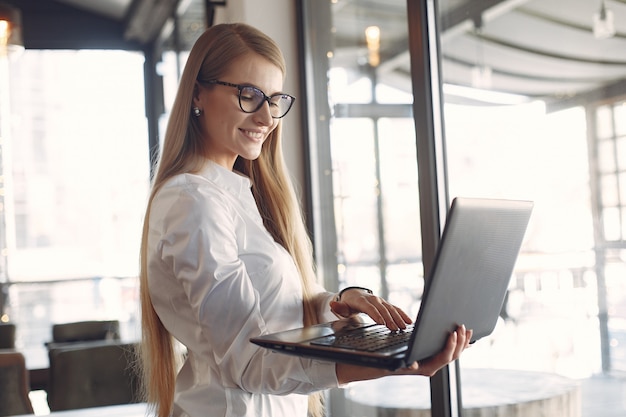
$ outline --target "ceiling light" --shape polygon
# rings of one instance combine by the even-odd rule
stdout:
[[[492,69],[487,66],[482,66],[476,65],[471,70],[471,83],[472,87],[482,89],[490,89],[492,86]]]
[[[21,16],[19,9],[5,3],[0,3],[0,50],[11,52],[15,50],[23,50],[24,46],[22,37]]]
[[[374,67],[378,66],[380,63],[380,28],[377,26],[370,26],[365,29],[365,33],[368,51],[368,61],[371,66]]]
[[[490,89],[492,86],[492,70],[490,66],[486,64],[484,50],[484,46],[482,34],[482,19],[480,16],[474,20],[474,33],[477,39],[476,52],[476,59],[475,64],[471,69],[471,86],[475,88],[484,89]]]
[[[606,8],[604,0],[601,3],[599,12],[593,14],[593,34],[596,39],[605,39],[610,38],[614,36],[616,32],[614,22],[614,16],[612,11]]]

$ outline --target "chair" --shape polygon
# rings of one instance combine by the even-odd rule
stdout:
[[[11,323],[0,323],[0,349],[11,349],[15,348],[16,330],[15,324]]]
[[[120,340],[120,325],[118,320],[105,320],[101,321],[96,320],[92,321],[83,321],[70,323],[56,324],[52,326],[52,343],[63,343],[78,342],[96,340]]]
[[[23,354],[19,352],[11,352],[5,351],[0,353],[0,416],[9,416],[23,414],[34,414],[32,405],[28,395],[29,389],[28,375]]]
[[[136,344],[116,341],[93,341],[58,346],[49,348],[50,371],[47,397],[50,410],[54,411],[133,403],[139,402],[138,393],[138,379],[133,367]]]

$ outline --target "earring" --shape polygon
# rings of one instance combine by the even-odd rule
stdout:
[[[192,112],[193,110],[193,114],[197,117],[199,117],[200,116],[202,112],[200,108],[196,107],[193,107]]]

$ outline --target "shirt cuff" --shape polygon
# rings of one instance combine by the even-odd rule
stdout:
[[[320,307],[320,320],[323,324],[323,322],[328,322],[337,320],[339,317],[333,313],[330,307],[330,302],[335,300],[338,294],[327,292],[319,295]]]
[[[312,385],[321,389],[326,389],[342,387],[338,383],[336,371],[336,363],[334,362],[318,360],[312,360],[311,365],[306,372]]]

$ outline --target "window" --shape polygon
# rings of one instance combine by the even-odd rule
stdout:
[[[5,286],[8,290],[8,308],[3,319],[18,323],[18,346],[26,353],[30,368],[47,365],[44,343],[50,340],[51,324],[83,320],[112,318],[121,320],[123,338],[134,339],[138,336],[137,282],[139,242],[149,183],[148,140],[144,101],[143,54],[133,52],[84,50],[76,51],[27,50],[9,63],[11,138],[2,144],[5,178],[5,209],[3,213],[6,232],[3,253],[8,260]]]
[[[308,97],[318,97],[308,103],[315,113],[311,118],[320,122],[311,136],[312,154],[317,155],[312,171],[320,174],[312,177],[313,192],[319,191],[320,203],[313,212],[317,223],[315,238],[318,258],[327,288],[341,288],[352,285],[367,286],[415,316],[424,284],[421,241],[416,136],[411,107],[411,84],[387,70],[385,60],[390,59],[389,50],[402,56],[407,47],[406,1],[367,2],[333,1],[323,5],[318,2],[309,2],[307,20],[316,30],[305,31],[311,38],[307,44],[313,85],[328,85],[327,97],[318,89]],[[361,404],[352,400],[362,394],[353,389],[331,391],[330,415],[355,415],[362,412]],[[366,383],[360,385],[373,395],[376,386]],[[425,399],[427,409],[430,400]]]
[[[559,8],[559,1],[533,1],[499,14],[483,2],[462,8],[469,25],[463,30],[455,30],[461,23],[451,2],[441,1],[443,33],[441,46],[442,70],[444,77],[446,136],[451,195],[466,194],[534,199],[536,207],[510,288],[505,317],[491,343],[477,345],[463,362],[468,367],[506,368],[553,373],[582,381],[583,410],[599,400],[589,397],[590,381],[607,386],[624,382],[611,379],[610,372],[623,371],[624,343],[619,323],[624,322],[624,314],[619,307],[624,298],[623,259],[625,249],[622,224],[623,201],[620,197],[620,181],[624,168],[618,147],[622,137],[615,117],[623,107],[623,90],[604,92],[605,87],[621,77],[608,70],[610,63],[605,57],[617,58],[610,51],[617,40],[594,37],[592,5],[582,1],[568,2],[568,10]],[[522,26],[534,29],[523,31],[510,30]]]
[[[625,406],[620,400],[626,381],[617,375],[624,371],[625,275],[624,153],[624,69],[617,64],[625,61],[623,39],[594,35],[594,18],[601,6],[582,1],[537,0],[520,3],[443,0],[423,3],[436,12],[436,26],[430,22],[430,49],[438,54],[431,69],[442,92],[441,105],[435,100],[426,107],[442,110],[444,125],[433,127],[444,140],[434,182],[447,201],[456,196],[528,199],[535,201],[535,209],[495,333],[473,346],[451,373],[460,379],[465,408],[483,407],[479,402],[487,380],[516,391],[520,381],[558,388],[553,395],[567,405],[558,410],[564,415],[605,415]],[[418,218],[437,214],[420,212],[424,196],[418,193],[418,161],[425,135],[414,128],[410,96],[418,76],[412,67],[407,28],[408,7],[419,2],[334,0],[329,2],[304,1],[305,59],[309,87],[309,105],[311,121],[312,188],[320,203],[314,207],[316,250],[327,288],[367,284],[414,314],[421,288],[415,288],[424,267]],[[370,381],[331,395],[331,414],[364,413],[382,387]],[[428,384],[420,380],[412,406],[430,408]],[[626,12],[618,3],[605,3],[616,15]],[[433,56],[412,57],[420,65]],[[371,394],[366,402],[357,400],[365,392]],[[594,395],[596,391],[606,393],[601,401]]]

